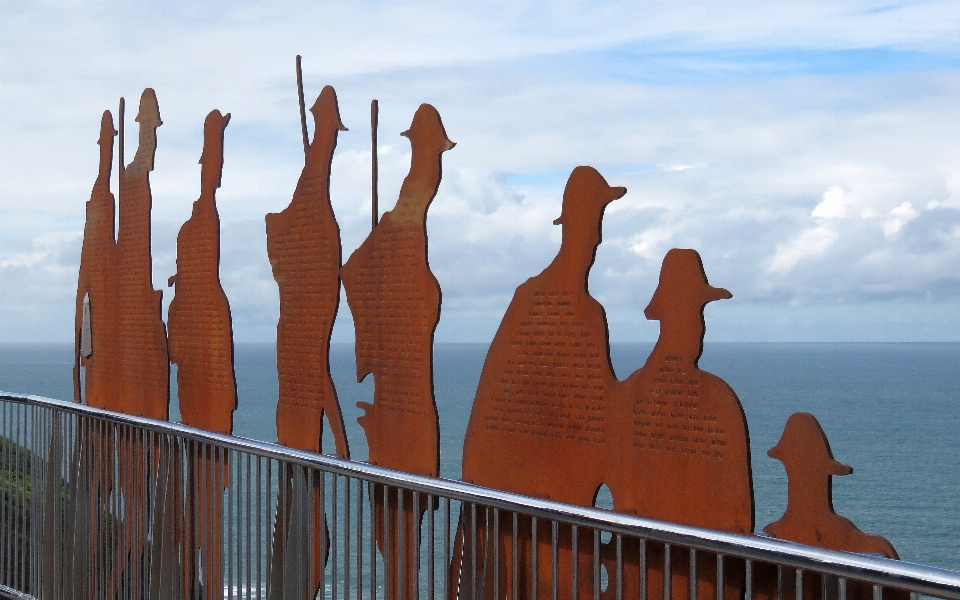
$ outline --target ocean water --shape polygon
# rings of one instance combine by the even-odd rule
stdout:
[[[757,530],[780,517],[786,505],[786,478],[781,463],[767,457],[765,452],[777,442],[788,416],[797,411],[812,412],[820,421],[837,459],[854,467],[853,475],[834,478],[834,508],[867,532],[885,536],[894,544],[903,560],[960,571],[960,344],[763,344],[707,343],[699,366],[723,378],[738,393],[748,421],[754,482]],[[486,351],[485,344],[438,344],[435,349],[435,390],[440,418],[441,448],[441,477],[459,478],[463,438]],[[65,399],[72,398],[72,346],[64,344],[0,344],[0,390]],[[240,404],[235,415],[235,435],[275,442],[274,412],[278,392],[273,344],[238,344],[235,359]],[[330,362],[347,429],[352,458],[362,460],[367,456],[364,434],[355,420],[360,413],[355,402],[372,400],[372,378],[357,384],[352,345],[333,345]],[[612,344],[611,355],[617,375],[623,379],[643,364],[653,344]],[[333,438],[324,435],[324,448],[330,452]],[[175,387],[171,418],[177,418]]]

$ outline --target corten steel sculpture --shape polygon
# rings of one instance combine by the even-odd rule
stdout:
[[[326,416],[333,435],[336,455],[349,459],[349,448],[340,408],[329,365],[330,338],[339,303],[341,252],[339,229],[330,200],[330,171],[339,132],[348,130],[341,122],[335,89],[326,85],[310,110],[315,120],[314,142],[305,145],[305,163],[291,202],[282,212],[266,215],[268,254],[280,292],[280,315],[277,331],[277,360],[280,391],[276,417],[278,439],[281,444],[302,450],[318,453],[322,451],[322,418]],[[293,469],[289,468],[284,475],[284,491],[278,499],[276,526],[271,554],[271,594],[281,594],[282,590],[297,585],[288,580],[297,570],[285,567],[285,560],[298,558],[295,550],[287,551],[291,531],[308,525],[290,521],[302,511],[291,512],[296,484]],[[318,476],[313,488],[313,581],[311,590],[319,590],[321,572],[327,552],[325,520],[321,507]]]
[[[606,205],[627,193],[625,187],[611,187],[593,167],[580,166],[572,171],[564,191],[561,216],[553,223],[563,225],[562,240],[558,255],[542,273],[525,281],[516,291],[487,354],[464,441],[463,479],[475,484],[585,506],[593,506],[598,489],[605,482],[605,465],[611,457],[612,431],[607,397],[610,385],[616,381],[609,359],[607,326],[603,307],[588,293],[588,278],[601,237],[601,222]],[[493,598],[492,564],[471,565],[472,557],[494,556],[491,548],[469,534],[475,530],[472,514],[462,517],[463,546],[460,578],[461,598],[464,590],[485,589],[483,596]],[[530,578],[537,576],[539,590],[552,590],[552,566],[550,560],[540,560],[537,575],[532,572],[530,520],[522,518],[516,556],[518,589],[524,599],[532,588]],[[558,591],[561,597],[569,597],[572,578],[571,529],[562,527],[558,541]],[[513,523],[510,515],[500,526],[500,590],[506,590],[506,581],[513,581]],[[583,594],[593,593],[592,532],[583,532],[579,539],[578,584]],[[552,535],[550,527],[540,527],[537,540],[540,556],[550,556]],[[487,526],[482,509],[477,511],[477,528],[482,531]],[[470,579],[474,572],[489,574],[478,587]]]
[[[163,420],[168,418],[169,396],[169,368],[166,333],[161,314],[162,291],[152,289],[151,214],[152,199],[148,174],[153,170],[156,147],[156,130],[162,123],[154,90],[148,87],[143,91],[136,120],[139,124],[139,145],[133,161],[120,171],[119,230],[117,240],[117,268],[119,291],[118,329],[119,353],[119,410],[125,413]]]
[[[75,400],[101,409],[116,410],[118,365],[116,318],[118,310],[115,228],[115,199],[110,190],[115,131],[111,111],[103,111],[99,140],[99,172],[86,207],[86,218],[79,273],[76,306],[74,385]],[[84,576],[103,568],[97,542],[101,533],[99,525],[101,509],[106,503],[113,485],[112,479],[103,477],[105,470],[90,468],[115,456],[112,432],[105,432],[85,421],[78,431],[78,453],[81,473],[94,473],[95,479],[83,482],[86,492],[82,502],[77,499],[74,508],[75,518],[89,525],[80,529],[87,536],[86,543],[77,542],[86,547],[88,569],[80,571]],[[105,591],[94,588],[95,578],[87,577],[89,598],[101,597]],[[81,390],[80,369],[84,368],[84,382]]]
[[[371,464],[425,476],[438,476],[439,467],[438,415],[433,392],[433,338],[439,315],[441,297],[439,285],[429,268],[427,257],[426,212],[437,192],[441,177],[441,155],[455,145],[448,139],[436,108],[424,103],[417,110],[409,130],[401,134],[410,139],[412,150],[411,168],[402,185],[396,207],[384,214],[377,225],[340,271],[355,324],[358,382],[372,372],[375,381],[374,403],[357,403],[366,413],[358,419],[365,431]],[[422,496],[415,515],[412,494],[404,496],[404,519],[399,522],[396,490],[388,502],[390,540],[384,539],[384,488],[374,485],[375,535],[382,553],[389,540],[390,599],[398,598],[397,572],[400,561],[398,526],[403,525],[404,598],[412,598],[416,584],[413,536],[419,534],[419,524],[428,504]]]
[[[709,285],[698,252],[688,249],[671,249],[664,258],[658,287],[644,313],[648,319],[660,321],[660,336],[645,365],[620,384],[610,417],[621,428],[611,453],[609,485],[616,510],[648,518],[737,533],[751,533],[754,524],[753,499],[747,423],[737,396],[723,380],[698,368],[704,332],[703,309],[708,302],[732,297],[727,290]],[[647,544],[647,591],[654,598],[663,597],[664,546]],[[623,595],[639,593],[640,550],[635,540],[624,540]],[[671,589],[673,598],[685,598],[689,592],[689,552],[673,550],[671,557]],[[715,555],[698,553],[698,598],[717,598]],[[724,599],[737,599],[743,590],[744,564],[727,559],[724,565]],[[609,547],[608,572],[616,573],[613,549]],[[612,598],[617,586],[612,580],[606,594]]]
[[[852,468],[835,460],[825,434],[816,418],[810,413],[800,412],[789,416],[780,440],[767,454],[783,463],[788,479],[787,509],[780,519],[764,527],[764,532],[774,537],[818,547],[851,552],[876,554],[893,559],[899,559],[897,552],[888,540],[880,536],[865,534],[848,519],[835,513],[832,501],[832,477],[852,474]],[[776,598],[778,591],[776,567],[757,564],[755,590],[758,598]],[[820,577],[805,573],[803,580],[803,599],[818,600],[822,598]],[[856,600],[869,600],[873,598],[872,585],[856,582],[847,582],[847,597]],[[796,597],[796,577],[793,569],[782,569],[783,597]],[[900,590],[884,589],[884,599],[889,600],[904,600],[910,595]]]
[[[154,89],[146,88],[142,94],[136,120],[139,124],[139,145],[134,159],[126,168],[122,165],[123,137],[122,98],[120,125],[119,227],[117,241],[118,318],[118,395],[117,410],[129,414],[162,420],[168,419],[169,393],[169,366],[166,332],[161,313],[162,291],[154,290],[152,281],[151,232],[151,196],[149,173],[153,170],[156,147],[156,130],[162,123]],[[127,568],[131,587],[138,590],[140,576],[139,561],[145,547],[148,527],[146,514],[135,508],[145,506],[147,485],[142,476],[146,462],[157,459],[155,448],[149,448],[142,438],[120,435],[118,439],[119,482],[124,504],[131,508],[124,513],[121,550],[117,555],[115,569]],[[120,580],[118,576],[112,583],[117,586]]]
[[[183,424],[216,433],[231,434],[237,401],[230,306],[219,279],[220,253],[220,222],[215,195],[221,184],[223,161],[224,131],[231,117],[214,109],[205,118],[203,151],[199,162],[201,166],[201,195],[194,203],[191,217],[184,223],[177,238],[177,273],[167,282],[177,290],[168,311],[170,361],[178,365],[177,374],[179,408]],[[208,598],[220,597],[214,592],[221,589],[222,488],[228,484],[229,470],[226,455],[214,456],[209,448],[205,453],[187,452],[189,462],[183,561],[184,580],[188,586],[194,582],[198,555],[203,567],[203,587]]]
[[[76,302],[75,336],[74,395],[77,402],[82,401],[91,406],[109,410],[115,409],[117,400],[117,292],[115,225],[115,199],[110,189],[115,131],[111,111],[103,111],[98,142],[100,149],[99,172],[86,207],[86,218],[80,264]],[[80,368],[84,367],[84,383],[81,391]]]

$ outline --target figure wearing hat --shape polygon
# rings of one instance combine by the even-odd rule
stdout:
[[[609,386],[616,381],[609,359],[607,324],[603,307],[588,292],[588,278],[601,237],[601,222],[606,205],[627,193],[625,187],[611,187],[593,167],[579,166],[572,171],[564,190],[561,216],[553,223],[563,225],[560,250],[550,265],[518,287],[487,354],[464,441],[463,480],[480,485],[585,506],[593,506],[599,487],[605,482],[605,467],[612,450]],[[563,596],[571,592],[571,530],[561,529],[559,544],[559,593]],[[506,581],[512,581],[512,521],[501,523],[501,591]],[[518,590],[530,590],[530,578],[537,576],[541,590],[552,589],[551,561],[540,561],[540,573],[518,572]],[[473,590],[471,557],[475,555],[469,535],[464,543],[460,590]],[[578,583],[584,594],[593,592],[592,560],[582,559]],[[520,536],[518,565],[531,565],[530,533]],[[548,526],[538,532],[540,551],[550,555],[552,534]],[[580,540],[579,551],[592,556],[592,534]],[[493,555],[478,538],[476,556]],[[493,594],[492,575],[477,588]],[[475,572],[492,574],[494,565],[478,565]]]
[[[703,309],[708,302],[732,297],[727,290],[709,285],[698,252],[690,249],[671,249],[664,258],[657,290],[645,311],[647,319],[660,321],[660,337],[644,366],[619,385],[614,421],[624,429],[618,436],[618,448],[611,455],[611,476],[609,484],[616,510],[654,519],[736,533],[752,533],[754,522],[753,499],[747,426],[740,402],[731,388],[721,379],[698,368],[704,333]],[[674,598],[687,597],[689,554],[685,550],[672,556]],[[699,559],[699,597],[715,599],[716,560],[710,555]],[[663,546],[648,548],[648,590],[663,590]],[[725,598],[740,597],[743,579],[742,564],[736,565],[725,562]],[[640,589],[635,569],[625,568],[624,595]],[[639,561],[638,547],[624,548],[625,561]]]
[[[103,112],[98,143],[100,147],[99,173],[86,206],[86,216],[76,300],[75,339],[75,400],[98,408],[116,410],[117,392],[117,349],[116,345],[117,287],[115,225],[115,200],[110,187],[115,131],[110,111]],[[80,366],[85,367],[83,391],[80,385]]]
[[[231,434],[237,399],[230,306],[219,279],[220,255],[220,222],[215,195],[221,184],[224,131],[231,117],[214,109],[207,115],[204,125],[204,143],[201,158],[201,195],[194,203],[191,217],[184,223],[177,237],[177,273],[167,282],[177,290],[168,311],[170,361],[178,365],[177,375],[179,406],[182,422],[187,425],[220,434]],[[200,551],[204,577],[204,589],[208,598],[220,597],[214,592],[221,589],[222,488],[228,484],[229,473],[225,456],[216,456],[208,449],[206,455],[189,455],[188,480],[187,525],[184,529],[183,573],[187,586],[191,584],[197,571],[197,547]]]
[[[335,90],[326,85],[310,110],[316,123],[313,142],[308,146],[305,164],[290,205],[281,212],[268,214],[266,218],[268,256],[280,291],[280,316],[277,328],[277,363],[279,386],[279,398],[276,418],[279,443],[296,449],[321,453],[322,418],[326,414],[333,436],[336,455],[349,459],[349,449],[336,392],[329,370],[329,351],[330,337],[339,304],[341,248],[339,227],[333,212],[329,193],[331,164],[339,132],[348,130],[341,123]]]
[[[117,242],[119,384],[117,410],[133,415],[160,420],[168,419],[169,399],[169,364],[166,331],[162,316],[162,291],[152,288],[151,213],[152,202],[149,175],[153,169],[156,146],[156,129],[162,124],[155,93],[150,87],[142,92],[136,120],[139,124],[139,144],[134,160],[119,172],[119,224]],[[147,485],[142,476],[142,463],[157,459],[156,448],[149,448],[131,433],[122,431],[118,438],[119,484],[125,506],[121,550],[116,556],[116,573],[125,566],[129,569],[131,585],[139,585],[140,570],[127,565],[138,565],[146,544],[148,527],[147,516],[140,508],[146,506]],[[112,584],[119,587],[117,577]]]
[[[162,291],[153,289],[151,246],[151,196],[149,173],[153,170],[156,147],[156,129],[162,124],[155,93],[150,87],[142,93],[137,120],[139,124],[139,144],[134,160],[120,172],[119,205],[119,228],[117,240],[117,264],[119,292],[119,338],[120,374],[119,409],[129,414],[164,420],[168,419],[169,397],[169,366],[166,334],[161,311]]]
[[[424,476],[439,475],[439,433],[438,416],[433,390],[433,337],[439,318],[441,296],[439,284],[430,270],[427,255],[426,212],[437,193],[442,173],[441,154],[454,147],[445,132],[439,113],[429,104],[420,105],[409,129],[401,134],[410,139],[412,154],[410,171],[404,181],[395,207],[383,215],[380,221],[340,270],[355,325],[357,377],[360,382],[369,374],[374,374],[374,403],[357,403],[365,412],[359,419],[369,446],[369,463]],[[404,570],[414,574],[413,536],[427,504],[425,495],[420,498],[417,516],[412,511],[413,496],[408,493],[405,502]],[[390,598],[397,598],[398,540],[396,497],[390,500]],[[375,510],[376,539],[383,552],[383,510]],[[407,575],[404,597],[412,598],[416,577]],[[382,487],[375,487],[375,505],[382,506]]]
[[[880,555],[892,559],[899,559],[897,552],[889,541],[883,537],[862,532],[848,519],[835,513],[832,501],[832,477],[848,475],[854,471],[851,467],[835,460],[824,432],[816,418],[810,413],[800,412],[789,416],[780,440],[767,454],[783,463],[788,479],[787,509],[780,519],[764,527],[763,531],[773,537],[827,549]],[[757,572],[757,593],[760,598],[777,598],[777,574],[775,569],[762,569]],[[849,581],[846,596],[852,600],[870,600],[873,596],[872,585]],[[804,599],[812,600],[821,598],[820,576],[816,575],[804,575]],[[786,569],[782,574],[783,597],[796,597],[794,571]],[[885,588],[883,597],[887,600],[908,598],[909,593]]]
[[[341,122],[335,89],[326,85],[310,110],[315,120],[314,140],[307,148],[304,166],[291,202],[283,211],[266,215],[267,250],[280,296],[280,315],[277,327],[277,364],[279,388],[276,422],[279,444],[318,454],[322,451],[322,420],[325,415],[332,431],[335,453],[342,458],[349,458],[349,448],[340,408],[329,365],[330,336],[339,305],[341,253],[340,231],[332,208],[329,191],[332,160],[339,132],[348,130]],[[284,588],[302,585],[291,580],[299,570],[285,566],[285,560],[300,560],[300,548],[287,552],[288,545],[309,526],[290,520],[306,515],[308,511],[291,512],[294,499],[293,490],[298,490],[306,483],[295,479],[293,469],[287,469],[283,476],[285,493],[278,499],[276,525],[271,553],[270,598],[282,597]],[[325,519],[320,507],[319,487],[313,490],[312,537],[312,591],[319,589],[322,568],[327,554]]]
[[[116,132],[110,111],[103,111],[99,139],[99,172],[86,207],[86,218],[80,264],[76,302],[74,386],[76,401],[107,410],[117,410],[118,353],[117,348],[117,289],[115,223],[115,199],[110,190],[111,169]],[[90,573],[105,568],[99,548],[101,506],[107,503],[113,484],[112,471],[91,467],[114,456],[115,449],[111,435],[105,435],[95,427],[83,427],[77,431],[77,444],[80,456],[79,472],[93,474],[90,480],[79,482],[89,491],[75,495],[77,519],[87,522],[87,526],[78,528],[76,544],[88,552],[86,563],[76,574],[86,581],[77,581],[77,589],[87,589],[91,598],[107,593],[95,587],[97,583]],[[83,389],[81,389],[80,367],[85,368]],[[89,505],[79,504],[85,497]]]

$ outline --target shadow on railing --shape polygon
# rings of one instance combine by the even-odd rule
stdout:
[[[713,600],[792,598],[799,600],[889,599],[925,596],[960,599],[960,573],[875,557],[823,550],[764,537],[736,535],[648,520],[599,509],[582,508],[441,479],[421,477],[246,439],[207,433],[171,423],[152,421],[43,398],[3,393],[0,399],[0,597],[56,599],[279,599],[316,597],[349,600],[519,600],[546,598],[552,600],[695,599]],[[426,513],[417,536],[409,530],[423,507]]]

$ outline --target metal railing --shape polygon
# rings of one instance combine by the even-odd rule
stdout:
[[[0,393],[0,597],[55,599],[246,599],[329,598],[333,600],[588,600],[662,599],[721,600],[758,599],[887,600],[925,595],[960,600],[960,573],[875,557],[823,550],[764,537],[737,535],[637,518],[601,509],[577,507],[441,479],[421,477],[247,439],[207,433],[171,423],[157,422],[44,398]]]

